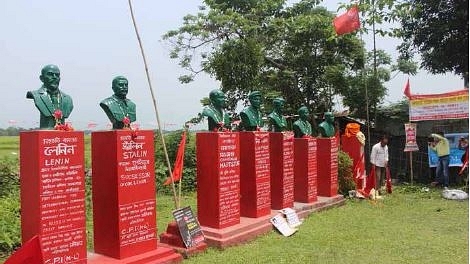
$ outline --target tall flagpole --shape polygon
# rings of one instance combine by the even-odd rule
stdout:
[[[158,127],[159,134],[162,142],[164,153],[168,169],[169,176],[172,181],[172,188],[174,201],[176,210],[179,207],[180,203],[177,197],[176,191],[175,184],[173,180],[171,164],[169,158],[164,138],[159,114],[156,102],[156,100],[149,73],[148,66],[141,39],[138,30],[134,14],[132,5],[131,0],[128,0],[131,16],[134,28],[139,45],[145,69],[147,80],[149,87],[152,99]]]

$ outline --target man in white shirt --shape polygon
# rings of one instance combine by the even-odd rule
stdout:
[[[379,142],[372,147],[370,158],[371,164],[375,167],[376,185],[376,191],[379,191],[382,186],[384,186],[384,183],[386,175],[386,168],[388,165],[389,156],[388,151],[388,137],[385,135],[383,135]]]

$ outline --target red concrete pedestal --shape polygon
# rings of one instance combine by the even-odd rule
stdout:
[[[322,196],[331,197],[336,196],[338,192],[338,143],[336,138],[317,138],[317,171],[318,175],[317,180],[317,192],[318,196]]]
[[[289,207],[289,208],[293,207],[294,197],[294,136],[292,132],[276,133],[270,133],[270,150],[271,194],[271,208],[278,210]]]
[[[86,242],[84,164],[84,145],[83,132],[72,132],[39,130],[20,133],[20,178],[21,200],[21,227],[23,244],[36,235],[40,236],[45,263],[87,263]]]
[[[157,249],[156,224],[156,190],[154,180],[154,136],[153,131],[137,131],[137,137],[129,130],[115,130],[111,131],[92,132],[92,175],[94,240],[95,254],[92,254],[94,263],[107,263],[108,259],[112,259],[111,263],[158,263],[169,258],[175,261],[181,260],[181,256],[170,249]]]
[[[240,206],[241,216],[255,218],[271,214],[270,175],[270,167],[269,132],[240,132],[240,151],[242,154],[240,158],[240,193],[241,197],[240,202]]]
[[[340,206],[344,205],[346,200],[343,195],[335,195],[337,196],[327,197],[318,197],[317,201],[316,201],[312,203],[305,203],[295,202],[294,204],[294,208],[298,214],[299,218],[304,218],[315,212],[321,211]]]
[[[150,264],[148,263],[156,264],[160,264],[181,263],[183,259],[181,255],[175,253],[174,249],[169,248],[160,246],[156,249],[152,250],[145,253],[135,255],[127,258],[121,259],[117,259],[102,255],[90,252],[88,254],[88,260],[87,264]]]
[[[238,224],[240,220],[240,159],[239,134],[230,132],[201,132],[196,135],[197,175],[197,209],[199,223],[203,226],[220,229]]]
[[[316,138],[296,138],[294,142],[295,172],[294,195],[295,202],[308,203],[312,203],[317,201],[317,142]]]
[[[363,189],[365,182],[365,171],[364,169],[362,175],[357,175],[353,168],[365,168],[365,159],[363,154],[364,152],[364,147],[357,138],[356,136],[349,136],[343,135],[341,138],[341,148],[344,152],[348,154],[351,159],[352,159],[353,163],[351,168],[353,172],[353,177],[356,183],[356,188]]]
[[[176,221],[172,221],[167,227],[166,232],[160,234],[160,242],[159,246],[171,248],[175,250],[179,253],[185,258],[187,258],[193,255],[198,254],[204,252],[207,248],[207,244],[203,242],[194,247],[186,248],[184,243],[181,237],[179,229]]]

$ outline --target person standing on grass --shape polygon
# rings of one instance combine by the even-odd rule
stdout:
[[[439,184],[444,186],[444,188],[448,188],[449,184],[449,160],[450,148],[448,139],[444,137],[443,132],[436,134],[430,134],[434,141],[428,142],[428,146],[437,154],[438,158],[438,162],[436,170],[436,176],[435,180],[431,185],[435,186]]]
[[[370,161],[373,166],[373,169],[375,169],[376,184],[375,187],[377,193],[384,185],[386,174],[386,169],[388,165],[389,157],[388,148],[387,143],[388,145],[388,139],[387,135],[383,135],[378,143],[373,146],[371,152],[370,157]]]

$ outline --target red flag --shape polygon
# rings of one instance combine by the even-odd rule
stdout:
[[[409,77],[405,85],[404,90],[404,94],[407,98],[411,98],[411,92],[410,88]]]
[[[376,181],[375,170],[375,166],[372,166],[370,172],[370,173],[367,177],[366,182],[366,186],[364,190],[364,193],[368,196],[371,190],[376,188]]]
[[[176,159],[172,173],[172,178],[168,177],[164,183],[162,184],[166,185],[171,184],[173,178],[173,182],[179,181],[181,179],[183,170],[184,158],[185,149],[186,137],[186,131],[184,131],[180,142],[177,154]]]
[[[386,169],[386,183],[387,193],[392,193],[392,185],[390,171],[388,167]]]
[[[360,28],[359,11],[358,6],[354,6],[348,10],[347,11],[347,12],[334,18],[333,22],[335,30],[337,34],[337,35],[341,35],[345,34],[350,33]]]
[[[43,260],[42,251],[39,238],[36,234],[33,238],[26,242],[15,252],[6,260],[4,264],[43,264]]]

